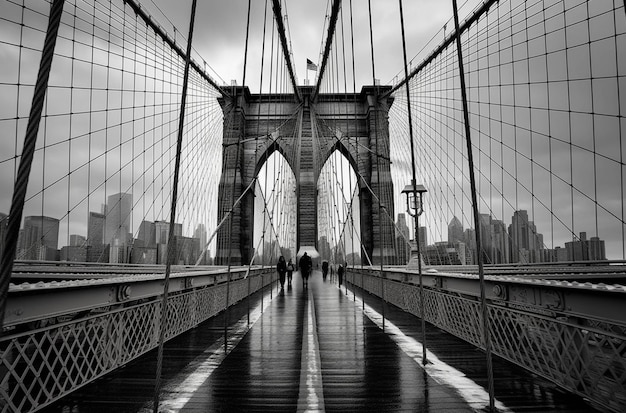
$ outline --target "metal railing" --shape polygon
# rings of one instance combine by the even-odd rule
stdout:
[[[549,380],[568,391],[583,396],[604,410],[619,412],[626,411],[626,315],[623,310],[626,287],[587,283],[583,284],[561,281],[524,280],[520,278],[491,276],[486,282],[492,349],[495,354]],[[478,277],[456,274],[432,273],[424,275],[424,308],[426,321],[480,348],[484,348],[481,336],[481,317],[478,298]],[[379,297],[383,288],[385,300],[416,316],[420,316],[420,305],[417,277],[402,270],[384,272],[382,284],[378,271],[352,269],[347,274],[347,282]]]
[[[146,277],[129,276],[116,279],[73,281],[73,289],[60,282],[35,284],[22,288],[13,285],[6,308],[14,316],[5,326],[14,330],[0,339],[0,412],[26,412],[35,411],[124,365],[158,346],[160,325],[161,301],[163,274]],[[251,270],[249,274],[244,270],[227,273],[202,271],[174,274],[172,278],[172,288],[167,307],[167,322],[164,339],[168,340],[186,331],[276,281],[276,272],[266,268]],[[47,313],[43,310],[38,318],[28,309],[35,299],[40,307],[54,310]],[[68,290],[74,299],[63,299]],[[109,297],[107,306],[101,298]],[[89,306],[85,303],[100,303]]]

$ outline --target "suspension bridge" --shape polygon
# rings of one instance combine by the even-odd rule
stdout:
[[[177,4],[132,0],[0,0],[0,295],[0,408],[1,412],[218,411],[600,411],[626,411],[626,174],[622,136],[626,118],[626,9],[623,1],[546,0],[452,1],[441,14],[432,2],[329,1],[316,17],[295,2],[276,0]],[[314,61],[293,46],[314,21],[322,27],[318,59]],[[241,80],[223,81],[215,67],[240,59]],[[296,264],[292,279],[283,283],[275,268],[280,255]],[[309,287],[303,285],[299,259],[306,253],[314,259]],[[226,42],[221,31],[230,28],[240,43]],[[205,46],[224,41],[230,55]]]

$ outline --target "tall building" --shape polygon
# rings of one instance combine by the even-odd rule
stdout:
[[[514,212],[511,225],[509,226],[510,246],[510,263],[528,263],[537,262],[541,259],[539,251],[543,245],[543,238],[541,234],[538,234],[534,222],[530,221],[526,210],[519,210]]]
[[[128,244],[131,231],[130,225],[132,205],[132,194],[118,193],[107,197],[105,233],[104,243],[117,246],[122,246]]]
[[[454,244],[458,242],[464,242],[463,225],[459,219],[455,215],[448,225],[448,242]]]
[[[88,232],[87,236],[88,240],[88,245],[93,246],[102,246],[104,243],[104,234],[105,214],[95,212],[91,211],[89,214],[88,223]]]
[[[477,262],[476,240],[475,229],[469,228],[464,230],[464,241],[466,248],[467,253],[466,260],[466,264],[476,264]]]
[[[156,221],[154,224],[155,226],[156,244],[167,245],[168,241],[169,233],[169,228],[170,226],[169,221]],[[182,236],[182,224],[176,223],[174,225],[174,236]]]
[[[493,246],[492,219],[491,215],[487,214],[479,214],[480,232],[481,246],[481,250],[484,263],[494,263],[493,256]]]
[[[155,235],[157,247],[157,258],[159,264],[165,264],[167,261],[167,250],[168,244],[169,230],[170,226],[169,221],[157,221],[154,223],[155,227]],[[174,237],[182,237],[182,224],[174,223]]]
[[[565,248],[567,252],[567,259],[570,261],[606,260],[605,246],[605,242],[597,237],[592,237],[591,239],[587,240],[586,232],[580,232],[579,236],[579,240],[565,243]]]
[[[84,246],[73,246],[65,246],[61,248],[60,257],[60,261],[84,262],[88,261],[87,260],[87,253],[88,249]]]
[[[71,234],[70,237],[70,245],[68,246],[79,247],[84,247],[86,244],[86,239],[84,236],[75,234]]]
[[[201,250],[204,250],[206,247],[208,236],[207,238],[207,233],[206,228],[204,224],[198,224],[195,229],[194,232],[193,237],[199,240]]]
[[[411,248],[410,243],[406,241],[410,240],[409,229],[406,222],[406,217],[404,213],[398,213],[397,218],[396,245],[396,258],[397,264],[402,265],[407,264],[410,258]]]
[[[187,265],[195,264],[195,263],[199,257],[200,245],[199,240],[195,238],[191,238],[179,236],[177,236],[174,241],[176,246],[174,264]]]
[[[88,228],[87,239],[88,249],[86,258],[88,262],[109,262],[109,248],[104,244],[105,226],[105,214],[96,212],[90,211],[88,221]]]
[[[427,233],[426,228],[425,226],[421,226],[420,228],[419,226],[419,233],[420,249],[425,249],[425,248],[428,244]]]
[[[509,263],[510,249],[509,236],[507,232],[506,226],[503,221],[494,219],[491,224],[492,234],[492,262],[496,264]]]
[[[23,239],[23,251],[20,255],[22,259],[39,260],[55,260],[57,255],[58,247],[59,225],[59,220],[51,217],[43,216],[28,216],[24,218]]]
[[[138,246],[145,247],[156,247],[156,226],[153,222],[145,220],[141,222],[138,235],[136,244],[141,244]]]
[[[200,250],[200,255],[203,257],[199,264],[208,264],[209,256],[208,246],[206,245],[208,241],[208,235],[204,224],[201,223],[196,226],[196,228],[194,231],[193,237],[199,240]],[[291,256],[291,251],[288,255]]]
[[[597,237],[591,237],[589,243],[589,260],[607,260],[605,248],[605,241],[600,239]]]
[[[459,245],[465,245],[462,243],[458,243],[455,245],[449,242],[438,242],[433,245],[427,246],[424,251],[423,255],[424,263],[427,265],[461,265],[465,264],[464,251],[460,251],[457,247]],[[460,257],[462,253],[464,257]],[[463,261],[460,259],[463,258]]]
[[[163,221],[154,221],[155,229],[155,238],[156,244],[163,245],[167,245],[168,238],[169,234],[169,222]]]
[[[331,246],[326,236],[323,236],[319,238],[317,247],[319,253],[322,260],[330,260],[331,258],[332,253]]]

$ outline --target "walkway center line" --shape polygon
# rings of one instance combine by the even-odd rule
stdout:
[[[365,315],[381,329],[399,346],[402,351],[410,357],[422,368],[427,372],[427,374],[437,382],[452,388],[474,409],[478,411],[483,411],[489,407],[489,395],[486,389],[479,385],[460,371],[437,358],[433,352],[429,350],[428,359],[429,363],[425,366],[421,363],[422,357],[422,343],[415,339],[406,335],[388,319],[385,319],[384,330],[383,329],[383,316],[367,304],[363,305]],[[512,412],[501,402],[496,399],[495,406],[501,412]],[[360,309],[364,301],[355,297],[354,301]]]
[[[297,412],[325,412],[321,368],[321,363],[314,307],[314,301],[311,292],[307,288],[306,293],[308,295],[303,322],[303,338],[302,345],[301,366],[300,385]]]

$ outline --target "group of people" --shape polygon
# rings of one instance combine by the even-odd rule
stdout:
[[[291,257],[288,262],[285,260],[284,256],[280,255],[276,268],[279,275],[279,280],[282,290],[284,286],[286,280],[289,288],[292,284],[293,272],[295,268]],[[308,287],[308,282],[313,266],[311,257],[305,252],[299,262],[299,266],[303,279],[304,288]],[[343,282],[343,277],[345,270],[344,266],[340,265],[337,267],[338,282],[341,286]],[[329,268],[329,263],[325,260],[322,264],[323,279],[326,280]],[[331,274],[334,271],[332,266],[330,266]]]

